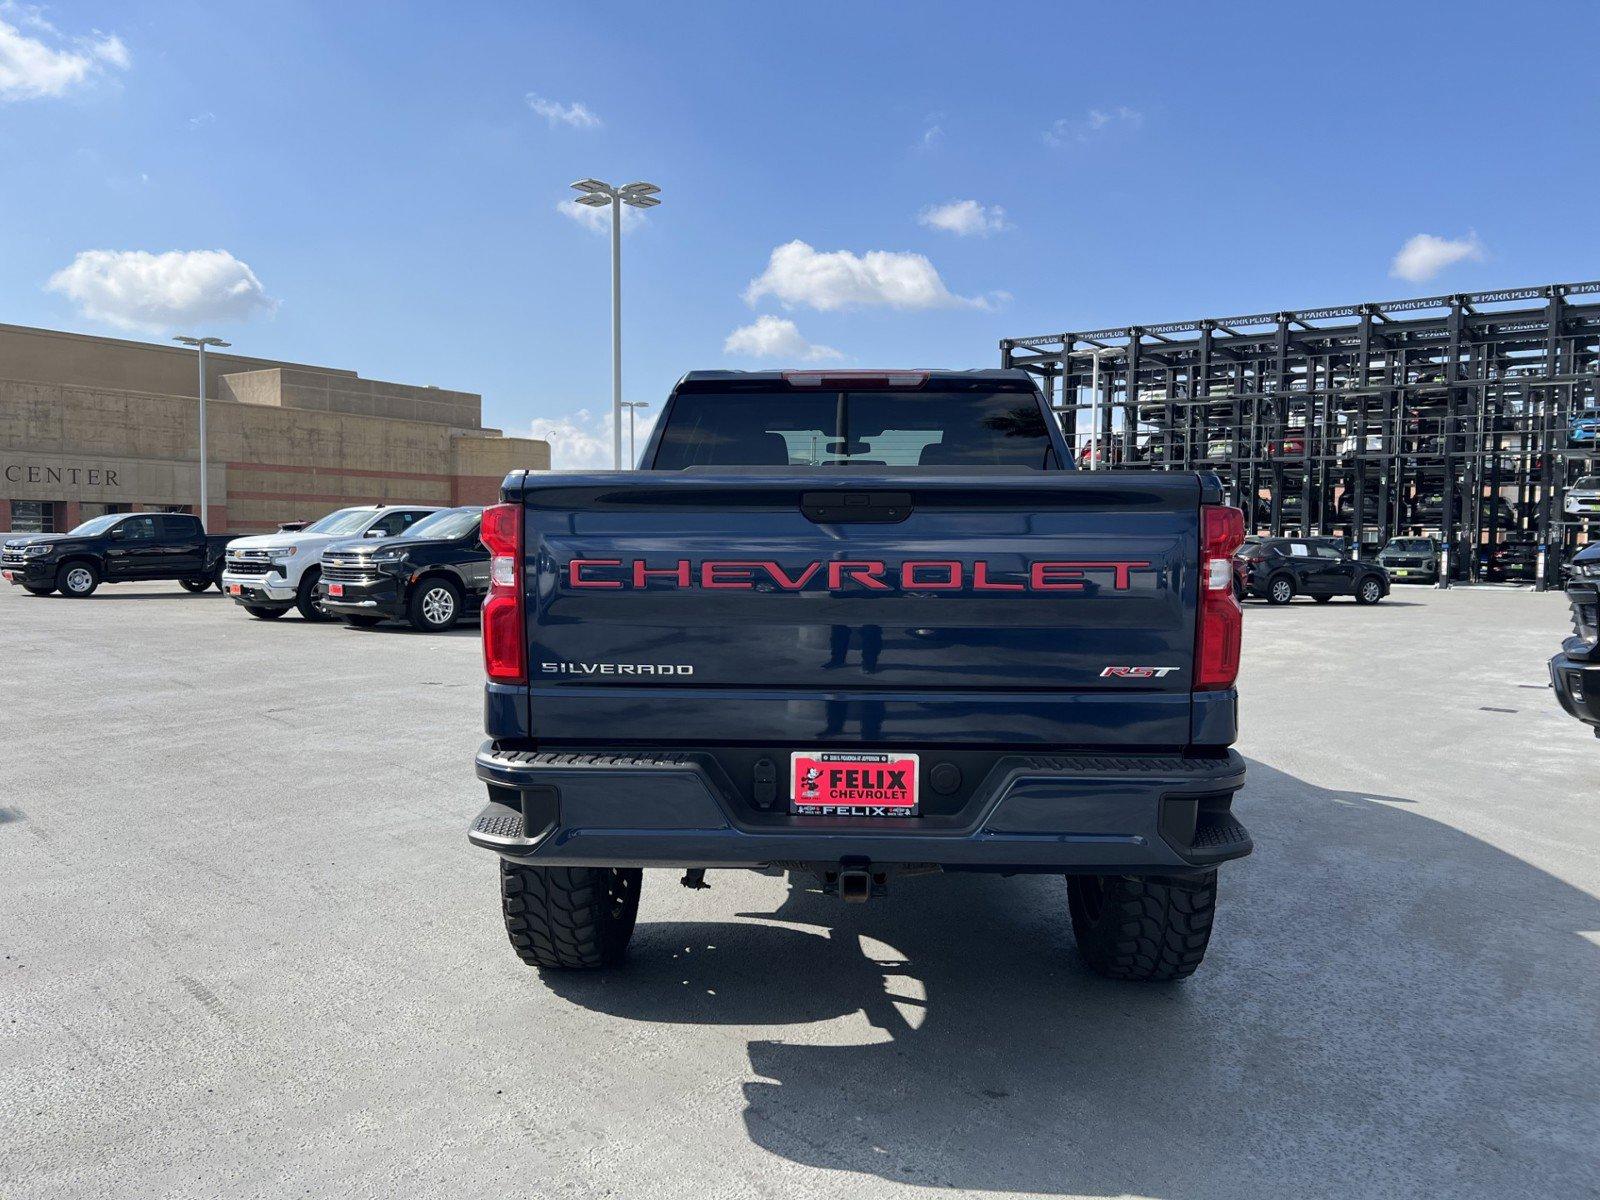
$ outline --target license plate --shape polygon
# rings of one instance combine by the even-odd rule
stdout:
[[[228,589],[229,594],[233,596],[241,596],[243,591],[242,585],[236,584],[231,584]]]
[[[1397,569],[1394,573],[1398,576],[1407,576],[1412,573],[1407,569]]]
[[[908,817],[918,815],[918,755],[888,752],[816,752],[791,753],[791,812],[806,815],[876,817]]]
[[[344,596],[344,585],[340,583],[330,583],[328,587],[328,596],[336,598]]]

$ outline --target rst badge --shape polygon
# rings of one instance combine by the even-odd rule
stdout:
[[[1160,679],[1181,670],[1181,667],[1173,666],[1156,667],[1152,666],[1107,666],[1100,673],[1101,678],[1149,679],[1153,678]]]
[[[918,755],[911,752],[792,752],[791,757],[791,812],[803,815],[873,817],[910,817],[918,814]]]

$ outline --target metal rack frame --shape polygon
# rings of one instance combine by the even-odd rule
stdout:
[[[1001,366],[1023,368],[1038,376],[1070,442],[1102,465],[1119,469],[1214,469],[1254,530],[1272,535],[1347,536],[1366,553],[1394,536],[1428,533],[1467,558],[1467,577],[1478,579],[1490,548],[1514,539],[1538,546],[1537,586],[1558,585],[1562,564],[1590,538],[1589,520],[1564,513],[1565,491],[1577,477],[1600,472],[1600,298],[1586,303],[1573,298],[1600,295],[1597,281],[1002,339]]]

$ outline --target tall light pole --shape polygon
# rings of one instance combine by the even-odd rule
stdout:
[[[621,405],[629,410],[629,453],[630,469],[637,469],[637,457],[635,441],[635,418],[637,410],[650,407],[648,402],[625,402]]]
[[[197,515],[203,527],[207,525],[208,474],[207,465],[206,381],[205,358],[207,347],[229,347],[230,343],[214,337],[199,338],[180,335],[172,340],[196,348],[198,364],[199,500]]]
[[[621,438],[622,395],[621,374],[621,274],[620,269],[622,204],[643,209],[658,205],[659,186],[646,182],[634,182],[618,188],[590,177],[570,185],[581,194],[576,203],[596,208],[609,206],[612,211],[611,245],[612,253],[613,429],[614,470],[622,467]]]

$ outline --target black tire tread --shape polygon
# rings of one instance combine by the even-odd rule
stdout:
[[[527,867],[501,860],[502,909],[509,939],[518,956],[529,965],[546,969],[590,970],[612,965],[622,960],[635,923],[642,872],[639,868]],[[613,890],[616,886],[626,889],[620,912],[614,911]]]
[[[1216,905],[1216,872],[1201,879],[1176,879],[1117,877],[1103,881],[1107,890],[1098,920],[1090,922],[1076,894],[1072,898],[1072,922],[1080,952],[1091,968],[1108,979],[1166,983],[1191,976],[1203,960],[1210,937]],[[1069,878],[1069,889],[1086,886],[1077,879]],[[1089,877],[1088,886],[1097,882]]]

